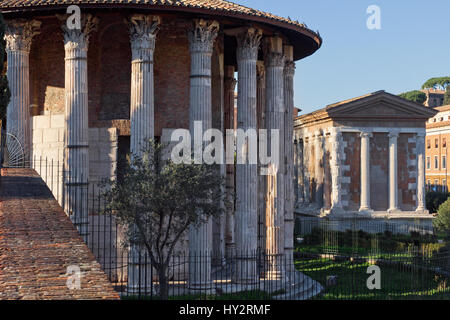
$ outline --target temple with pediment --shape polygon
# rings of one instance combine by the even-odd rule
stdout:
[[[425,122],[435,115],[436,111],[383,91],[378,92],[333,104],[314,112],[296,118],[294,126],[295,145],[296,213],[301,215],[334,218],[371,218],[394,219],[415,221],[420,220],[431,223],[431,216],[426,209],[425,200]]]

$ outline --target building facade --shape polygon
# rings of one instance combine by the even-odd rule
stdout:
[[[432,88],[430,89],[426,89],[420,90],[425,93],[427,97],[427,99],[424,103],[425,106],[433,108],[442,106],[444,103],[445,90],[434,89]]]
[[[63,5],[57,0],[3,0],[0,5],[6,21],[7,71],[12,96],[7,111],[7,131],[18,139],[27,158],[45,158],[63,162],[69,173],[64,182],[74,188],[74,193],[88,199],[87,187],[103,178],[111,178],[129,150],[138,155],[144,140],[152,137],[166,142],[172,130],[183,128],[193,131],[195,121],[201,121],[203,131],[210,128],[224,130],[234,127],[234,101],[237,88],[237,128],[245,130],[262,128],[280,130],[281,141],[277,146],[279,154],[285,155],[273,180],[266,184],[258,173],[258,166],[251,164],[222,167],[220,173],[227,176],[227,192],[236,193],[236,205],[223,216],[191,230],[186,240],[190,252],[219,252],[221,262],[229,249],[241,255],[234,280],[238,284],[251,284],[258,280],[256,261],[246,253],[266,249],[272,262],[265,275],[272,279],[283,279],[284,272],[278,262],[285,257],[292,257],[294,220],[293,153],[293,80],[296,61],[313,54],[322,44],[320,36],[301,23],[221,0],[169,1],[65,1]],[[87,205],[77,206],[71,192],[65,199],[65,210],[73,219],[83,237],[87,239],[90,220]],[[192,290],[212,288],[211,259],[189,270],[189,285]],[[66,9],[73,3],[81,8],[81,24],[77,29],[68,28]],[[131,289],[139,286],[133,279]],[[135,254],[136,248],[132,248],[132,264]]]
[[[426,187],[428,191],[443,192],[448,192],[449,183],[448,178],[450,175],[447,162],[448,158],[447,143],[450,139],[450,106],[435,107],[437,114],[428,120],[426,126]]]
[[[382,91],[371,94],[331,105],[312,113],[298,117],[295,121],[296,161],[298,170],[296,175],[297,181],[296,212],[304,215],[323,216],[340,218],[345,217],[355,218],[362,217],[398,219],[430,218],[425,206],[425,122],[437,113],[433,110]]]

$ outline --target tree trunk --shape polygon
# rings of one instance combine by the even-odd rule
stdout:
[[[163,265],[158,268],[158,275],[160,287],[159,288],[161,300],[168,300],[168,287],[167,270],[167,266],[165,265]]]

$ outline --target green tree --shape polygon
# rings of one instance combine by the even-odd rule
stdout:
[[[414,91],[411,91],[399,94],[399,96],[407,100],[409,100],[415,102],[419,104],[423,104],[427,99],[427,97],[425,93],[421,91],[416,90],[412,90]]]
[[[445,92],[443,104],[446,105],[450,105],[450,86],[447,86],[446,88],[446,92]]]
[[[450,199],[449,197],[446,201],[439,206],[438,213],[437,217],[434,219],[433,223],[434,227],[438,229],[438,230],[445,231],[450,234]]]
[[[8,104],[10,100],[10,92],[6,75],[5,73],[6,71],[4,67],[5,55],[6,57],[5,51],[6,43],[4,39],[5,28],[4,19],[0,11],[0,120],[3,123],[6,116],[6,109]]]
[[[153,266],[157,270],[159,281],[159,293],[162,299],[168,299],[168,278],[169,264],[176,245],[191,225],[196,226],[203,224],[208,218],[219,215],[223,212],[224,197],[222,191],[224,187],[224,180],[218,172],[217,167],[213,165],[181,164],[176,164],[166,157],[167,153],[166,147],[149,140],[148,147],[144,149],[142,158],[134,154],[130,163],[125,166],[122,178],[120,182],[116,180],[106,182],[104,195],[106,200],[105,211],[115,215],[119,224],[125,227],[127,244],[135,245],[146,250]]]
[[[432,88],[436,89],[440,89],[444,90],[450,83],[450,77],[435,77],[428,80],[422,85],[422,89],[428,89]]]

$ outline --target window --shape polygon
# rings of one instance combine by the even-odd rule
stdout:
[[[431,148],[431,144],[429,138],[427,141],[427,148],[430,149]]]
[[[430,170],[431,168],[431,161],[430,157],[427,157],[426,160],[426,166],[427,170]]]
[[[439,146],[439,140],[437,139],[435,139],[435,148],[438,148]]]
[[[446,155],[442,156],[442,169],[446,169],[446,156],[444,156]]]
[[[434,169],[439,169],[439,161],[438,156],[435,156],[434,161]]]
[[[443,138],[442,145],[443,148],[446,148],[446,138]]]

